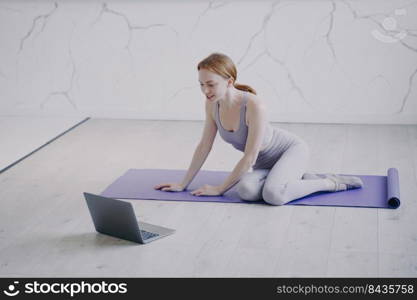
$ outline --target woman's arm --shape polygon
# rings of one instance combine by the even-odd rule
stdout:
[[[220,195],[224,193],[235,185],[250,168],[255,162],[258,156],[262,143],[267,122],[266,108],[264,104],[260,102],[258,98],[254,101],[248,101],[247,107],[248,111],[248,135],[244,152],[244,156],[242,158],[237,164],[230,175],[226,179],[223,184],[219,186]]]
[[[195,150],[191,163],[185,176],[182,182],[184,189],[186,189],[200,169],[204,163],[210,152],[216,136],[217,132],[217,126],[213,118],[211,113],[212,109],[212,105],[206,100],[205,108],[206,114],[206,119],[203,134],[199,143]]]
[[[200,145],[199,144],[195,150],[191,163],[185,176],[181,184],[184,188],[185,189],[186,189],[201,168],[204,163],[210,152],[210,149],[208,149],[204,148]]]
[[[244,156],[237,164],[230,175],[227,177],[223,184],[219,186],[219,191],[220,195],[223,194],[231,188],[240,181],[241,177],[249,170],[252,165],[252,160]]]

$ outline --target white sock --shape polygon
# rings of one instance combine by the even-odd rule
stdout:
[[[302,178],[306,180],[313,179],[328,179],[333,182],[333,191],[343,191],[349,189],[361,188],[363,186],[363,182],[362,181],[359,177],[355,176],[346,176],[328,173],[326,174],[319,174],[305,173]]]

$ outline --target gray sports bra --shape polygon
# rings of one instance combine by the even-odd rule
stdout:
[[[215,121],[217,125],[218,130],[222,138],[228,143],[232,144],[233,147],[243,152],[245,148],[248,132],[248,127],[246,124],[246,106],[248,99],[246,90],[243,94],[243,97],[240,109],[240,120],[238,129],[235,131],[229,131],[223,128],[220,121],[219,112],[219,102],[216,103],[215,108]],[[264,138],[262,145],[263,146],[270,141],[273,133],[273,128],[268,122]]]

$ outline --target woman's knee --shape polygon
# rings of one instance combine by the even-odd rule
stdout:
[[[310,148],[308,144],[304,141],[300,141],[300,142],[296,144],[296,145],[299,150],[298,150],[300,153],[300,159],[303,158],[308,162],[310,160],[311,154]]]
[[[237,185],[237,187],[236,187],[239,197],[243,200],[251,201],[255,201],[260,200],[260,187],[257,187],[253,182],[247,181],[243,181],[241,180]]]
[[[286,193],[286,184],[276,184],[275,186],[267,185],[265,185],[262,191],[262,196],[263,200],[269,204],[280,206],[278,205],[283,205],[289,201],[288,197]]]

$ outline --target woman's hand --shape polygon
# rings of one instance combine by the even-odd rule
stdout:
[[[160,189],[163,191],[168,191],[179,192],[184,190],[185,188],[182,184],[176,183],[162,183],[164,184],[159,184],[155,186],[154,185],[154,189]]]
[[[198,196],[205,195],[212,196],[221,195],[219,186],[214,186],[206,184],[205,185],[191,192],[192,195]]]

